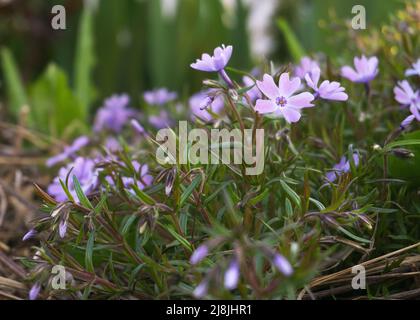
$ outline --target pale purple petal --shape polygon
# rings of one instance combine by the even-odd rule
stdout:
[[[293,96],[292,96],[287,99],[287,103],[288,105],[298,109],[307,107],[311,107],[314,105],[311,103],[314,99],[314,97],[311,93],[307,92],[303,92]]]
[[[258,87],[264,95],[273,100],[275,100],[280,94],[279,89],[276,85],[272,76],[265,74],[263,77],[263,81],[256,81]]]
[[[293,269],[291,265],[287,259],[283,256],[279,254],[276,254],[273,259],[273,262],[277,269],[286,276],[289,276],[293,274]]]
[[[35,229],[31,229],[23,236],[22,240],[25,241],[26,241],[34,237],[37,233]]]
[[[279,108],[279,110],[282,114],[287,122],[290,123],[294,123],[299,121],[301,117],[301,115],[299,111],[291,107],[285,107],[283,108]]]
[[[301,82],[300,78],[296,77],[291,79],[290,81],[288,73],[284,73],[280,75],[279,84],[279,94],[280,96],[284,96],[286,98],[290,97],[294,92],[298,90],[301,84]]]
[[[192,265],[196,265],[206,257],[209,251],[207,245],[200,245],[193,253],[190,258],[190,262]]]
[[[231,263],[225,273],[224,278],[224,285],[226,289],[231,290],[235,289],[237,287],[240,275],[239,264],[236,259],[231,262]]]
[[[35,283],[32,287],[29,292],[29,300],[36,300],[40,292],[41,288],[41,287],[39,283]]]
[[[256,101],[255,110],[262,114],[268,113],[272,113],[273,112],[278,108],[276,104],[270,100],[264,100],[260,99]]]
[[[205,280],[204,280],[197,286],[193,292],[193,296],[198,299],[202,298],[207,294],[208,288],[208,282]]]

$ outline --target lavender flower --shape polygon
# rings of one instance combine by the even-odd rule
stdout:
[[[200,92],[193,95],[189,100],[189,105],[191,110],[192,116],[193,121],[198,118],[205,122],[209,122],[213,120],[213,114],[220,114],[223,109],[224,105],[224,101],[223,96],[215,94],[212,90],[208,90],[210,91]]]
[[[416,75],[420,76],[420,57],[416,62],[412,64],[412,69],[407,69],[405,73],[405,76],[411,76]]]
[[[305,75],[305,79],[309,87],[311,87],[315,92],[315,97],[321,97],[322,99],[329,100],[345,101],[348,99],[348,95],[344,92],[345,90],[340,84],[340,83],[335,81],[331,82],[325,79],[318,88],[318,84],[320,77],[320,70],[317,66]]]
[[[68,174],[71,170],[71,175],[68,180],[68,188],[70,193],[74,199],[77,199],[77,195],[75,189],[73,181],[72,176],[75,175],[80,183],[82,190],[85,194],[89,194],[96,189],[98,181],[98,171],[95,167],[95,162],[89,158],[77,157],[74,162],[69,164],[65,167],[61,168],[58,175],[48,187],[48,193],[54,197],[57,201],[62,202],[68,200],[67,196],[60,184],[60,179],[65,182]]]
[[[146,132],[144,128],[136,119],[132,119],[130,122],[130,123],[132,127],[138,134],[142,135],[146,135]]]
[[[208,254],[209,250],[207,246],[207,245],[202,244],[204,245],[200,245],[193,253],[190,258],[190,262],[192,265],[196,265],[197,264],[205,258]]]
[[[223,44],[222,47],[217,47],[214,51],[213,57],[206,53],[202,54],[201,60],[197,58],[196,62],[191,64],[191,67],[194,69],[207,72],[218,72],[224,69],[231,57],[233,48],[230,45],[226,47]]]
[[[140,178],[141,179],[135,180],[134,178],[130,177],[122,177],[122,181],[124,185],[124,187],[130,189],[132,188],[134,184],[141,190],[142,190],[147,186],[151,185],[153,178],[152,176],[148,174],[148,165],[146,164],[142,165],[138,162],[133,160],[132,164],[136,172],[139,172]]]
[[[67,230],[67,222],[66,220],[62,220],[59,225],[59,234],[61,238],[64,238],[66,234]]]
[[[165,104],[176,99],[177,97],[177,93],[168,91],[168,89],[164,88],[160,88],[153,90],[144,92],[143,97],[146,102],[150,105],[158,105],[160,106]]]
[[[151,125],[157,129],[161,129],[163,128],[170,127],[172,122],[169,116],[168,112],[162,110],[158,115],[153,115],[149,117],[149,121]]]
[[[240,272],[238,260],[234,259],[230,264],[224,275],[224,285],[226,289],[231,290],[235,289],[236,288],[239,281]]]
[[[283,274],[286,276],[289,276],[293,274],[293,269],[291,265],[287,259],[283,256],[279,254],[275,254],[274,258],[273,259],[273,263],[278,270]]]
[[[378,73],[378,60],[375,56],[368,58],[363,55],[360,58],[355,56],[354,63],[355,69],[349,66],[342,67],[341,72],[342,76],[348,79],[353,82],[360,83],[367,83],[374,79]]]
[[[23,236],[22,241],[26,241],[34,237],[37,233],[38,232],[34,229],[31,229]]]
[[[299,78],[295,78],[289,80],[289,73],[283,73],[280,77],[279,84],[277,87],[271,75],[265,74],[262,82],[257,80],[257,87],[270,99],[268,100],[259,99],[256,103],[255,110],[262,114],[271,113],[277,116],[283,116],[288,123],[298,122],[302,114],[300,112],[302,108],[314,106],[310,103],[314,100],[314,96],[308,92],[303,92],[296,95],[292,95],[299,89],[301,82]]]
[[[349,172],[351,168],[350,163],[344,155],[340,160],[340,162],[336,164],[333,168],[335,170],[327,172],[326,177],[327,180],[331,183],[335,181],[338,176],[340,176],[345,173]],[[359,156],[356,152],[353,155],[353,161],[356,168],[359,164]]]
[[[121,150],[121,146],[119,142],[115,137],[111,136],[110,136],[106,138],[105,143],[104,145],[106,149],[113,153],[115,153]]]
[[[248,87],[254,86],[246,92],[248,94],[250,99],[254,102],[258,99],[262,99],[262,95],[261,91],[260,91],[252,78],[248,76],[244,76],[242,79],[244,84],[247,88]]]
[[[295,76],[296,76],[303,80],[305,78],[306,74],[310,72],[314,69],[317,68],[319,69],[319,67],[316,61],[308,57],[304,57],[300,60],[300,64],[295,68]]]
[[[404,130],[417,118],[413,115],[411,115],[407,117],[401,122],[400,126],[402,130]]]
[[[420,122],[420,91],[414,91],[408,82],[409,81],[403,80],[405,81],[398,82],[398,86],[394,87],[395,100],[404,106],[408,106],[411,112],[416,118]]]
[[[41,288],[41,287],[39,283],[35,283],[32,287],[29,292],[29,300],[36,300],[40,292]]]
[[[129,100],[128,95],[124,94],[122,95],[114,95],[109,98],[105,100],[104,106],[99,109],[96,115],[94,123],[94,131],[97,132],[107,129],[118,133],[122,130],[123,126],[127,123],[129,119],[135,115],[135,111],[127,107]]]
[[[63,151],[63,152],[54,156],[49,158],[46,163],[47,167],[49,167],[53,166],[58,163],[66,160],[72,156],[82,148],[86,146],[89,142],[89,138],[85,136],[81,136],[77,138],[76,138],[70,146],[66,146]]]
[[[193,292],[193,296],[198,299],[202,298],[207,294],[208,290],[208,284],[207,280],[204,280],[197,286]]]

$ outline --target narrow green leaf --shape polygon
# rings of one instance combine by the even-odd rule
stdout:
[[[295,62],[298,62],[305,54],[304,50],[301,46],[295,34],[290,27],[288,23],[285,19],[281,18],[276,21],[278,22],[277,23],[279,28],[282,32],[285,38],[289,51]]]
[[[10,103],[10,111],[16,118],[18,115],[21,107],[27,104],[27,99],[26,95],[22,81],[20,77],[18,68],[12,54],[8,48],[2,48],[1,53],[1,57],[4,76],[7,92],[7,96]]]
[[[183,205],[188,199],[194,190],[201,181],[201,177],[199,174],[186,189],[185,189],[180,198],[180,201],[179,206],[182,207]]]
[[[78,179],[77,179],[76,175],[73,175],[73,182],[75,190],[75,191],[80,202],[84,207],[94,210],[94,207],[86,196],[82,189]]]

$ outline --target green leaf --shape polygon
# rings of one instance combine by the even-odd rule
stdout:
[[[282,180],[280,180],[280,183],[283,189],[294,203],[300,208],[301,206],[301,201],[299,195],[292,189]]]
[[[95,232],[94,230],[89,233],[89,237],[86,245],[85,262],[85,266],[88,272],[94,273],[93,258],[93,249],[95,237]]]
[[[182,207],[183,205],[188,199],[194,190],[201,181],[201,177],[199,174],[186,189],[185,189],[180,198],[180,201],[179,206]]]
[[[93,30],[94,22],[94,17],[92,8],[88,5],[85,5],[80,19],[76,48],[74,68],[75,72],[74,77],[74,83],[75,95],[78,99],[80,103],[81,118],[86,121],[89,114],[89,107],[93,97],[94,87],[92,81],[92,73],[94,65],[94,46],[93,42],[94,36]]]
[[[86,129],[86,124],[84,120],[83,112],[80,103],[73,93],[69,86],[67,76],[59,67],[54,64],[50,64],[43,73],[29,89],[29,93],[31,104],[31,111],[30,115],[31,125],[37,129],[50,134],[61,137],[65,131],[69,135],[69,130],[78,131],[83,131],[80,129]]]
[[[282,32],[285,38],[289,51],[295,62],[299,62],[302,57],[306,55],[305,54],[304,50],[301,46],[296,36],[285,19],[281,18],[277,20],[277,24],[279,28]]]
[[[7,96],[10,104],[10,111],[16,118],[18,115],[21,107],[27,104],[28,101],[26,95],[22,81],[20,77],[18,68],[12,54],[8,48],[2,48],[1,55],[2,65],[7,92]]]
[[[420,131],[415,131],[404,135],[403,139],[389,143],[385,148],[390,149],[401,146],[413,153],[415,157],[405,158],[401,158],[391,154],[388,155],[388,172],[391,177],[405,180],[415,185],[420,185]]]
[[[84,207],[94,210],[94,207],[86,196],[82,189],[78,179],[77,179],[76,175],[73,175],[73,182],[75,190],[75,191],[80,202]]]
[[[145,192],[138,188],[137,184],[133,184],[132,187],[139,199],[146,204],[150,205],[154,205],[156,201],[147,194]]]

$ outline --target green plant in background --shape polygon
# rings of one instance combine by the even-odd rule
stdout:
[[[405,79],[404,71],[418,59],[418,4],[410,4],[381,29],[386,35],[377,38],[378,30],[354,36],[352,57],[368,52],[377,56],[356,58],[356,72],[347,66],[339,70],[347,56],[319,56],[317,62],[307,58],[298,65],[260,65],[266,74],[252,74],[232,68],[225,68],[231,57],[232,47],[221,47],[214,51],[214,56],[191,64],[193,69],[218,73],[219,79],[206,80],[203,100],[195,106],[193,97],[186,103],[167,90],[147,92],[144,96],[146,104],[141,114],[130,107],[128,95],[115,95],[106,100],[95,116],[93,130],[88,137],[82,136],[53,159],[65,163],[46,191],[36,187],[44,202],[43,211],[25,240],[38,235],[40,240],[34,258],[22,261],[30,272],[30,298],[116,299],[174,298],[277,299],[340,297],[342,293],[359,298],[392,298],[413,290],[413,281],[400,277],[399,273],[418,267],[419,228],[418,223],[420,208],[415,176],[402,171],[404,166],[411,170],[417,170],[418,132],[406,133],[412,128],[419,128],[415,117],[403,119],[410,114],[408,106],[400,108],[395,101],[396,79]],[[174,123],[191,117],[190,128],[211,129],[265,129],[264,172],[256,177],[244,174],[245,164],[170,163],[157,162],[154,154],[159,143],[154,137],[155,129],[170,127],[171,136],[179,140],[180,133]],[[350,288],[351,266],[362,264],[368,269],[368,291],[360,294]],[[51,285],[51,266],[62,264],[70,274],[67,290],[55,290]],[[280,20],[279,26],[285,36],[291,56],[298,60],[304,53],[285,20]],[[307,65],[311,67],[300,76],[306,80],[306,87],[296,78],[290,81],[288,71],[296,75]],[[158,82],[166,68],[151,62]],[[165,39],[164,28],[160,26],[154,32]],[[246,86],[245,79],[234,81],[245,75],[251,84]],[[187,143],[186,149],[191,153],[194,145]],[[419,78],[411,78],[409,83],[416,85]],[[307,110],[311,101],[317,106]],[[408,102],[417,103],[417,95]],[[222,145],[230,150],[231,142]]]

